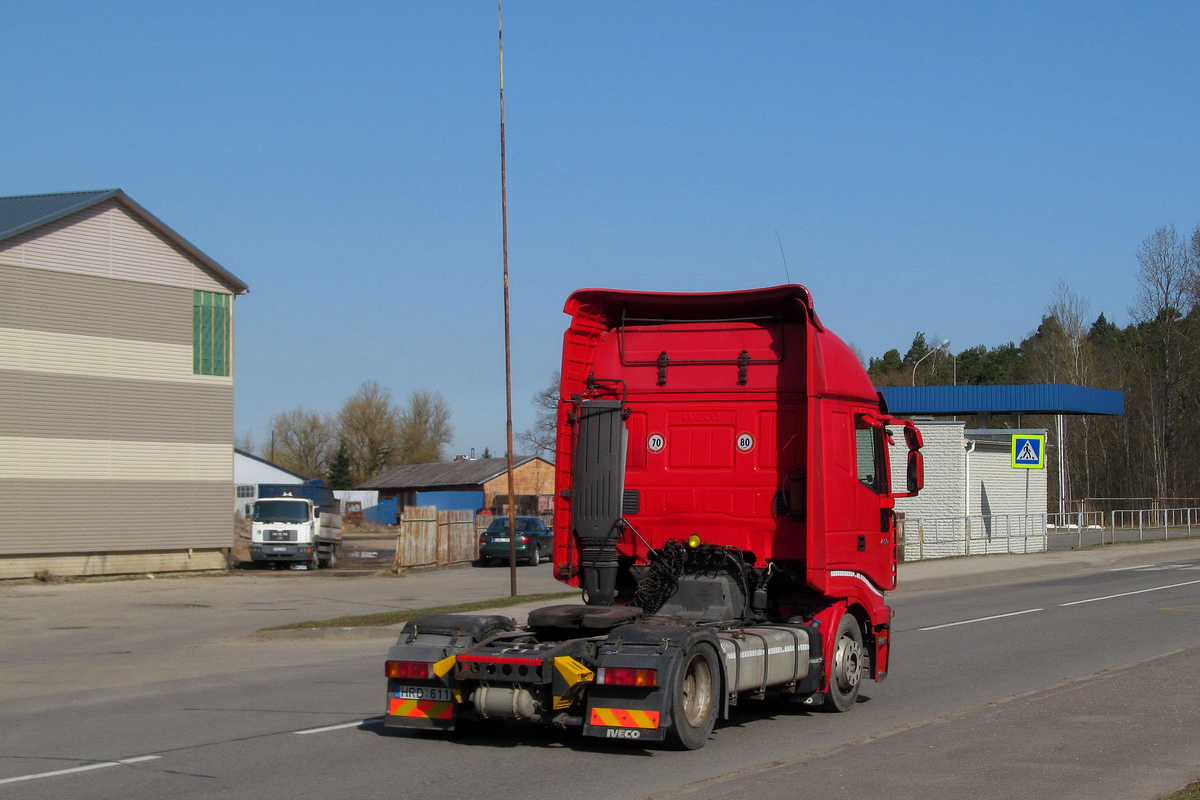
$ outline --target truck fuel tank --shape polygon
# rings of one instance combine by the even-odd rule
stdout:
[[[818,643],[815,649],[819,651],[819,638],[806,626],[759,626],[718,632],[729,693],[757,691],[788,686],[809,676],[814,654],[811,642],[815,639]],[[819,652],[815,661],[820,664]]]

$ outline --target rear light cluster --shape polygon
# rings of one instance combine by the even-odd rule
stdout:
[[[425,662],[394,661],[388,660],[385,664],[385,677],[399,679],[429,680],[432,676],[432,664]]]
[[[656,669],[603,667],[598,670],[597,677],[597,683],[612,686],[650,687],[657,687],[657,674]]]
[[[519,535],[517,538],[517,542],[520,544],[527,544],[529,541],[529,537],[526,535]]]

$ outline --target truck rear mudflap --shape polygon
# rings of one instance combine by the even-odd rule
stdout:
[[[454,730],[460,718],[460,709],[465,700],[463,689],[456,678],[457,656],[471,646],[498,634],[515,630],[515,623],[504,616],[427,615],[410,621],[406,624],[396,644],[389,650],[385,667],[387,682],[387,702],[384,725],[390,727]]]

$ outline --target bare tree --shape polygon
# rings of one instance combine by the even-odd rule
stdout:
[[[443,447],[453,440],[453,429],[450,423],[450,411],[447,403],[440,393],[417,390],[410,395],[407,406],[399,415],[398,463],[409,464],[442,462],[445,458]]]
[[[256,443],[252,431],[246,431],[234,440],[234,448],[253,455],[257,454],[256,449]]]
[[[533,426],[517,435],[518,441],[528,448],[533,455],[541,455],[547,452],[554,453],[556,446],[557,420],[560,386],[560,372],[556,369],[548,386],[533,396],[532,403],[537,410]]]
[[[1148,441],[1153,490],[1156,496],[1165,497],[1174,491],[1176,474],[1176,437],[1185,421],[1178,419],[1183,404],[1181,378],[1184,371],[1185,337],[1184,314],[1192,306],[1192,290],[1196,285],[1195,266],[1189,250],[1173,225],[1163,225],[1144,240],[1136,253],[1139,266],[1135,299],[1128,312],[1136,322],[1138,361],[1147,387],[1145,414],[1146,430],[1141,432]]]
[[[1090,303],[1071,289],[1065,281],[1059,279],[1056,284],[1053,301],[1047,308],[1030,350],[1029,376],[1035,380],[1046,383],[1088,384],[1090,361],[1087,337],[1089,328],[1088,317]],[[1087,418],[1062,419],[1060,414],[1055,430],[1054,444],[1060,460],[1054,482],[1060,501],[1060,511],[1065,511],[1070,498],[1087,495],[1090,482],[1087,457],[1089,449]],[[1063,435],[1061,440],[1057,439],[1060,431]]]
[[[294,410],[277,414],[271,422],[275,437],[275,460],[279,465],[309,477],[323,476],[327,469],[331,446],[336,440],[336,431],[332,420],[327,416],[299,407]]]
[[[376,476],[385,469],[399,463],[397,445],[401,424],[400,414],[393,404],[391,392],[372,379],[363,383],[359,390],[344,403],[338,414],[341,441],[345,444],[351,463],[351,471],[355,485]]]
[[[1058,320],[1061,337],[1055,344],[1052,355],[1056,373],[1061,376],[1060,380],[1078,385],[1087,385],[1089,365],[1085,350],[1089,324],[1090,302],[1073,291],[1063,280],[1059,279],[1056,283],[1053,302],[1046,312]]]
[[[1129,309],[1130,316],[1137,322],[1153,322],[1168,312],[1179,313],[1183,311],[1195,282],[1191,254],[1173,225],[1163,225],[1144,240],[1137,251],[1137,258],[1140,267],[1137,277],[1138,286],[1133,305]],[[1197,240],[1193,235],[1193,247]]]

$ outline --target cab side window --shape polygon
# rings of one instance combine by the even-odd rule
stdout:
[[[874,427],[856,427],[855,434],[857,470],[857,475],[860,482],[875,492],[881,494],[886,491],[883,474],[883,443],[882,430]]]

